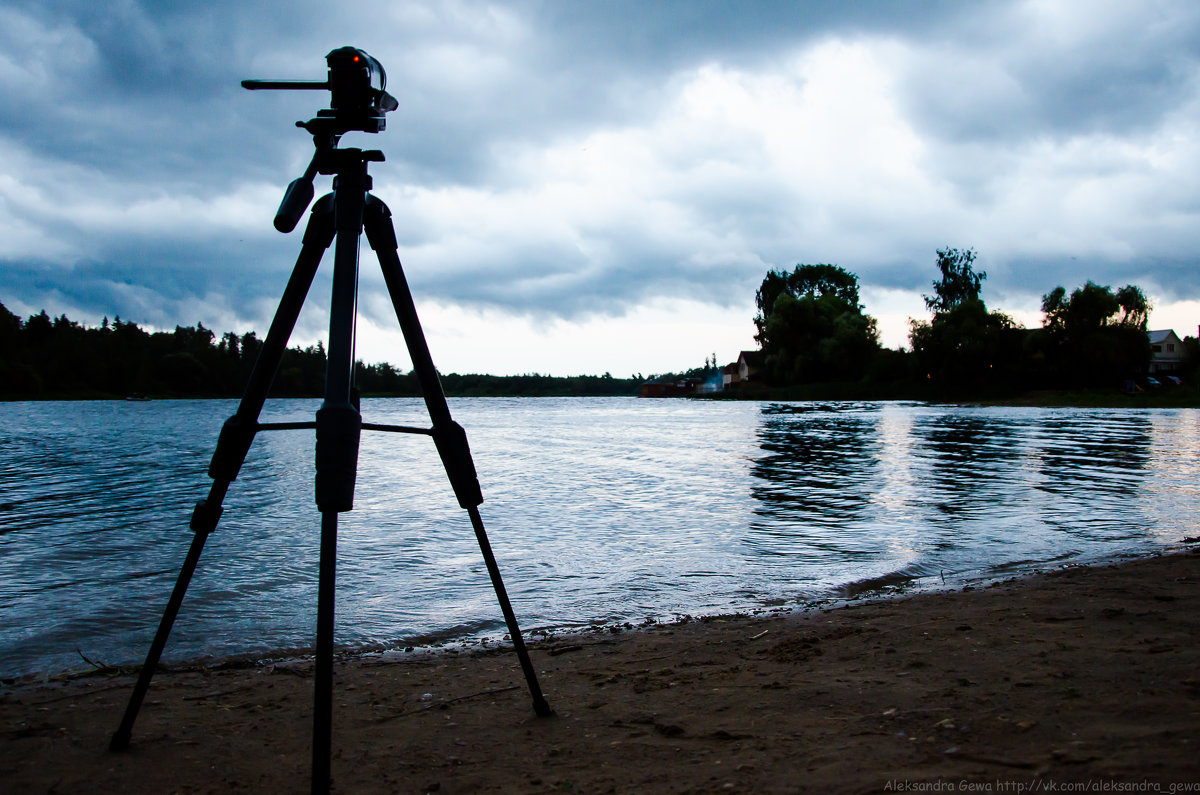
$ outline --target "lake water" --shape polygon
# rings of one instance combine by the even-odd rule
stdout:
[[[1200,507],[1200,411],[960,407],[902,403],[775,404],[610,398],[452,399],[451,409],[470,437],[486,500],[481,509],[522,628],[528,631],[799,606],[880,586],[938,587],[997,578],[1038,568],[1151,553],[1195,534]],[[87,668],[80,655],[112,665],[142,661],[191,539],[187,526],[193,503],[208,492],[206,469],[221,424],[237,401],[0,403],[0,678]],[[364,432],[354,511],[340,517],[336,642],[344,648],[381,650],[504,634],[503,622],[466,514],[459,509],[428,437]],[[314,641],[319,518],[312,498],[312,431],[260,433],[206,548],[163,659],[170,662],[212,655],[299,653]],[[364,400],[365,421],[425,426],[428,418],[419,399]],[[269,402],[263,420],[311,420],[319,401]]]

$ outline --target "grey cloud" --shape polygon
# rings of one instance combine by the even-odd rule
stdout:
[[[992,6],[963,20],[958,35],[951,39],[911,41],[912,61],[899,67],[899,75],[912,120],[926,134],[950,141],[983,141],[1003,145],[1049,136],[1054,138],[1095,133],[1118,135],[1151,131],[1180,106],[1181,97],[1194,96],[1200,87],[1200,9],[1185,3],[1148,5],[1099,5],[1080,19],[1064,20],[1061,26],[1034,17],[1030,6]],[[1140,11],[1107,19],[1104,14],[1112,8]]]
[[[409,277],[421,294],[441,300],[566,317],[619,311],[664,294],[724,304],[751,297],[765,267],[812,261],[837,261],[876,286],[927,291],[936,246],[976,246],[997,260],[992,286],[1008,289],[1046,277],[1068,285],[1090,278],[1122,283],[1140,275],[1174,297],[1196,296],[1193,220],[1198,213],[1195,187],[1176,183],[1123,233],[1134,254],[1077,260],[1057,250],[1035,257],[1019,245],[989,250],[989,211],[1013,195],[1008,179],[1025,166],[1030,141],[1058,143],[1089,135],[1143,142],[1199,97],[1200,13],[1185,3],[1164,3],[1132,17],[1146,22],[1052,42],[1013,3],[893,2],[552,2],[387,4],[295,2],[285,8],[226,1],[162,3],[17,2],[4,9],[0,31],[0,145],[31,154],[0,169],[27,190],[60,191],[71,208],[161,194],[217,204],[246,185],[285,185],[307,162],[312,143],[293,123],[324,105],[321,93],[245,92],[237,83],[247,77],[321,79],[326,51],[342,44],[360,45],[382,59],[399,102],[384,136],[360,136],[350,144],[382,147],[390,160],[373,170],[381,192],[390,195],[402,244],[417,257]],[[655,200],[674,202],[686,230],[654,229],[624,218],[579,221],[582,247],[543,236],[536,222],[518,234],[432,255],[442,241],[407,204],[403,187],[479,189],[501,200],[531,188],[537,177],[511,167],[514,154],[586,138],[590,133],[652,124],[672,97],[677,76],[712,63],[748,71],[770,70],[806,46],[837,36],[886,44],[908,123],[923,137],[928,174],[952,187],[955,212],[923,219],[907,197],[895,197],[896,212],[850,203],[828,208],[822,195],[750,172],[733,182],[698,180],[663,186]],[[299,242],[270,231],[271,206],[263,206],[261,235],[248,235],[215,222],[163,218],[158,229],[97,231],[69,215],[41,220],[20,206],[8,212],[12,223],[33,224],[78,252],[74,261],[21,254],[2,261],[0,290],[30,305],[67,306],[153,322],[188,321],[187,307],[223,301],[213,312],[265,326],[262,306],[276,299]],[[1081,164],[1081,180],[1130,171],[1128,160]],[[87,172],[74,182],[48,175],[64,163]],[[841,239],[820,232],[833,224]]]
[[[101,314],[118,315],[159,326],[205,319],[195,308],[212,295],[222,296],[221,314],[245,321],[259,320],[263,308],[257,303],[262,296],[281,293],[292,263],[282,260],[275,248],[216,241],[199,249],[189,249],[170,242],[151,243],[143,240],[130,247],[112,245],[103,253],[110,258],[100,260],[85,256],[69,266],[57,266],[27,261],[7,262],[0,272],[0,295],[21,297],[23,303],[40,306],[72,308],[74,319],[97,321]],[[248,260],[254,267],[245,267]]]
[[[548,0],[524,5],[556,35],[551,40],[554,54],[559,60],[585,64],[612,72],[663,73],[716,61],[735,63],[758,63],[813,40],[830,36],[877,32],[901,33],[938,31],[960,15],[961,4],[939,0],[925,2],[821,0],[817,2],[782,3],[771,0],[748,0],[734,4],[712,0],[674,0],[649,4],[632,0],[599,3],[565,4]]]
[[[542,312],[573,319],[602,315],[619,315],[649,298],[662,295],[692,299],[723,306],[740,302],[753,293],[764,272],[760,261],[698,261],[688,252],[632,226],[604,238],[606,252],[601,261],[583,256],[578,248],[550,245],[511,248],[497,252],[478,252],[479,258],[454,269],[436,269],[421,261],[409,267],[409,280],[421,294],[505,310],[513,313]]]

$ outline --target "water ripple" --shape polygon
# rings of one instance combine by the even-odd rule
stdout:
[[[527,630],[795,605],[833,594],[1000,576],[1044,565],[1146,552],[1194,533],[1200,498],[1200,412],[958,407],[897,403],[768,404],[563,398],[453,400],[451,410],[468,431],[486,498],[481,509],[518,615]],[[191,505],[207,491],[206,469],[220,424],[237,407],[234,401],[0,403],[0,677],[79,667],[78,649],[113,665],[141,661],[191,539],[187,526]],[[346,647],[381,649],[505,632],[470,525],[456,504],[433,446],[426,438],[366,433],[360,455],[355,510],[339,517],[337,642]],[[319,521],[313,502],[312,432],[261,433],[227,499],[221,527],[211,536],[167,650],[168,660],[310,647],[314,627]],[[363,401],[366,419],[383,424],[428,425],[422,402],[404,399]],[[269,402],[266,420],[310,420],[316,401]]]

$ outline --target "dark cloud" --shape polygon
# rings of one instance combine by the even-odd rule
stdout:
[[[325,104],[321,92],[244,92],[238,82],[247,77],[321,79],[326,51],[346,43],[362,46],[386,64],[391,91],[401,100],[383,136],[347,136],[347,144],[385,148],[389,162],[373,167],[378,191],[391,204],[414,289],[438,301],[562,319],[617,313],[669,296],[725,306],[749,303],[764,269],[817,260],[840,263],[877,288],[927,291],[935,247],[974,246],[990,259],[996,293],[1036,296],[1058,283],[1143,281],[1171,300],[1200,297],[1194,278],[1200,194],[1195,187],[1200,86],[1200,12],[1187,3],[1081,5],[1002,2],[620,2],[564,4],[547,0],[391,4],[294,2],[283,8],[226,1],[160,3],[14,2],[0,10],[0,244],[0,300],[90,315],[116,314],[153,323],[199,320],[204,313],[263,327],[300,242],[269,229],[275,202],[312,153],[308,135],[292,126]]]
[[[649,4],[628,0],[600,3],[566,4],[546,0],[522,5],[544,24],[556,63],[584,64],[586,69],[613,73],[664,74],[717,61],[743,65],[759,65],[814,39],[868,33],[903,35],[915,32],[927,34],[941,30],[960,15],[962,4],[951,2],[907,2],[900,0],[861,2],[830,0],[801,3],[781,3],[770,0],[750,0],[733,4],[712,0],[673,0]]]
[[[1117,4],[1100,5],[1072,16],[1039,12],[1035,5],[992,6],[962,18],[958,36],[940,41],[915,40],[911,59],[900,67],[901,85],[914,123],[927,134],[956,143],[981,141],[1005,147],[1041,137],[1059,138],[1091,134],[1123,135],[1151,133],[1169,115],[1177,111],[1182,97],[1195,96],[1200,76],[1200,9],[1188,4]]]

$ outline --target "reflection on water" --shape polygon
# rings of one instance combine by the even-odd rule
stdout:
[[[1038,486],[1045,491],[1068,499],[1083,494],[1095,498],[1106,497],[1119,500],[1134,494],[1140,487],[1151,452],[1153,427],[1147,416],[1132,415],[1102,419],[1094,417],[1073,417],[1055,425],[1053,434],[1046,434],[1038,460],[1043,481]]]
[[[1181,473],[1197,471],[1197,412],[958,407],[853,403],[764,406],[758,434],[762,451],[750,470],[757,481],[750,493],[758,501],[746,548],[800,560],[825,560],[825,572],[874,584],[991,571],[1008,571],[1033,562],[1100,557],[1118,545],[1136,547],[1151,538],[1179,538],[1195,530],[1185,505],[1195,505],[1196,491]],[[1166,502],[1185,512],[1170,516],[1161,509]],[[853,572],[841,564],[852,559],[861,565]]]
[[[916,445],[927,464],[928,479],[926,483],[928,503],[937,510],[928,515],[928,520],[934,524],[956,523],[987,514],[993,506],[1005,500],[1014,461],[1021,455],[1020,441],[1009,422],[1000,417],[950,414],[923,418],[913,430]]]
[[[766,406],[757,435],[762,454],[754,463],[754,475],[761,480],[751,489],[751,495],[759,501],[754,513],[771,520],[759,526],[768,532],[779,526],[778,519],[792,520],[786,526],[801,525],[818,537],[825,531],[836,530],[861,517],[870,504],[870,496],[878,487],[876,476],[879,460],[879,411],[871,406],[862,410],[838,410],[825,404],[810,406]]]
[[[485,495],[483,514],[520,620],[529,629],[785,606],[886,584],[960,582],[1056,561],[1078,561],[1145,552],[1194,534],[1200,499],[1200,412],[958,407],[895,403],[773,404],[569,399],[455,399],[451,408],[470,436]],[[111,664],[138,663],[145,651],[191,538],[186,528],[191,505],[207,491],[206,466],[221,423],[236,407],[232,401],[0,403],[0,677],[82,666],[78,651]],[[467,517],[459,510],[428,438],[365,434],[354,511],[342,517],[339,537],[337,642],[353,648],[388,648],[504,631]],[[318,520],[312,499],[312,432],[260,434],[227,501],[222,525],[210,540],[167,650],[167,659],[307,648],[313,640]],[[417,426],[428,422],[420,400],[367,400],[363,411],[369,421]],[[266,420],[311,420],[316,401],[269,403]]]

